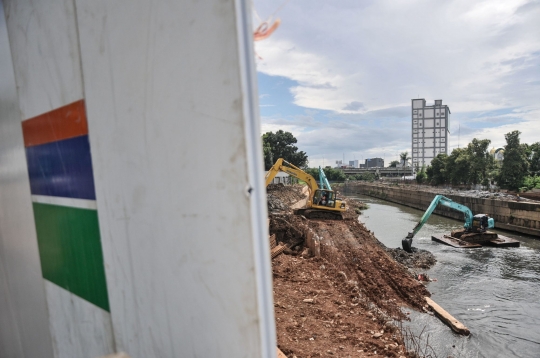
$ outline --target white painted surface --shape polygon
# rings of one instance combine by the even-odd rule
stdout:
[[[31,197],[33,202],[45,204],[57,205],[76,208],[87,209],[91,209],[96,210],[97,206],[95,200],[78,199],[70,198],[56,197],[40,195],[32,195]]]
[[[115,1],[76,0],[87,109],[99,215],[114,334],[117,348],[135,357],[269,357],[275,355],[269,257],[262,185],[262,147],[252,138],[259,126],[252,124],[254,113],[244,102],[250,100],[255,107],[258,99],[245,84],[255,81],[247,71],[253,72],[253,58],[242,64],[238,53],[252,55],[237,35],[237,9],[234,1],[198,2],[171,0],[156,2],[119,0]],[[216,165],[208,166],[203,158],[212,157]]]
[[[44,1],[22,0],[4,0],[6,9],[8,27],[13,58],[21,112],[23,120],[42,114],[78,100],[82,99],[82,83],[73,0],[50,0]]]
[[[258,317],[257,321],[260,341],[260,356],[266,358],[275,357],[277,344],[274,312],[271,261],[268,242],[269,235],[268,226],[267,200],[265,178],[262,174],[264,169],[258,97],[257,75],[254,59],[253,31],[251,2],[244,0],[234,0],[236,13],[236,25],[238,44],[239,59],[244,130],[246,141],[247,168],[248,174],[248,194],[250,201],[251,239],[253,246],[253,255],[255,262],[255,277],[257,288],[257,295]]]
[[[85,357],[92,358],[114,353],[114,343],[112,333],[112,327],[109,313],[64,289],[48,281],[44,280],[47,294],[47,300],[48,310],[51,317],[59,317],[63,318],[62,320],[56,319],[51,320],[50,327],[55,355],[56,358],[64,358]]]
[[[25,267],[16,276],[23,284],[36,286],[32,290],[41,290],[41,295],[35,294],[25,296],[20,300],[38,300],[35,310],[42,309],[43,313],[33,314],[25,324],[41,327],[45,318],[47,303],[49,310],[49,320],[42,329],[38,338],[24,340],[23,347],[35,345],[42,348],[36,353],[27,357],[52,357],[52,339],[55,343],[55,357],[87,357],[86,353],[99,352],[99,355],[112,352],[111,348],[104,351],[103,347],[110,347],[112,341],[111,330],[104,330],[103,318],[97,314],[91,314],[81,305],[72,300],[65,299],[58,301],[61,297],[49,289],[44,294],[44,281],[41,276],[34,221],[31,204],[32,201],[87,208],[95,208],[95,202],[79,200],[38,196],[31,197],[23,145],[21,121],[44,113],[81,99],[82,95],[82,82],[74,5],[72,0],[33,1],[29,0],[6,0],[6,9],[9,36],[15,64],[14,69],[19,98],[17,122],[13,124],[17,131],[11,135],[2,131],[2,135],[10,135],[8,142],[1,141],[3,146],[16,140],[17,152],[12,154],[6,147],[1,149],[2,155],[17,155],[18,176],[11,179],[6,187],[16,184],[25,190],[25,195],[2,200],[4,210],[8,210],[11,216],[17,214],[17,205],[24,205],[25,211],[20,214],[28,220],[19,222],[14,240],[28,240],[27,246],[18,248],[17,254],[31,256],[36,262]],[[32,269],[36,271],[33,276],[39,276],[39,281],[31,282],[23,276]],[[25,307],[14,307],[15,312],[22,315],[28,315],[33,312]],[[71,355],[72,351],[81,353]],[[7,169],[2,164],[2,171]],[[24,287],[26,291],[32,287]]]
[[[18,107],[16,88],[2,0],[0,0],[0,204],[0,357],[45,358],[53,357],[52,343],[49,333],[47,311],[31,202],[25,154],[23,146],[21,116]]]

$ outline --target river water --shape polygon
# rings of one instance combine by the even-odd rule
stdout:
[[[423,339],[429,337],[429,344],[434,350],[437,357],[540,357],[540,240],[514,233],[494,231],[521,241],[521,248],[494,248],[458,249],[431,241],[431,235],[449,232],[462,226],[462,222],[433,214],[414,239],[413,246],[431,251],[437,259],[437,264],[429,270],[423,270],[432,278],[436,278],[438,282],[430,282],[427,286],[435,301],[471,330],[471,336],[465,337],[455,334],[435,317],[411,311],[411,327],[417,334],[423,330]],[[388,248],[401,247],[401,241],[421,218],[423,211],[366,196],[351,196],[369,204],[369,208],[363,211],[359,218]]]

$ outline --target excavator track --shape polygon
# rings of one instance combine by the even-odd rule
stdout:
[[[302,215],[309,219],[314,219],[335,220],[343,220],[343,217],[341,213],[337,212],[327,211],[312,209],[297,209],[295,212],[296,215]]]

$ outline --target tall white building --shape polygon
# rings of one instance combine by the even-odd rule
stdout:
[[[450,110],[447,105],[442,105],[442,100],[435,100],[435,105],[427,106],[425,99],[412,99],[412,162],[414,167],[420,168],[424,165],[426,166],[430,164],[432,159],[440,153],[444,153],[448,154],[448,134]]]

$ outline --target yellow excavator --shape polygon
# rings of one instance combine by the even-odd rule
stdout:
[[[297,167],[281,158],[279,158],[266,175],[265,180],[267,186],[271,183],[278,172],[284,172],[307,183],[309,191],[309,195],[306,207],[295,211],[295,214],[304,216],[310,219],[330,219],[339,220],[343,219],[342,212],[346,211],[346,206],[345,202],[337,198],[334,191],[329,189],[319,188],[315,179],[309,174]]]

